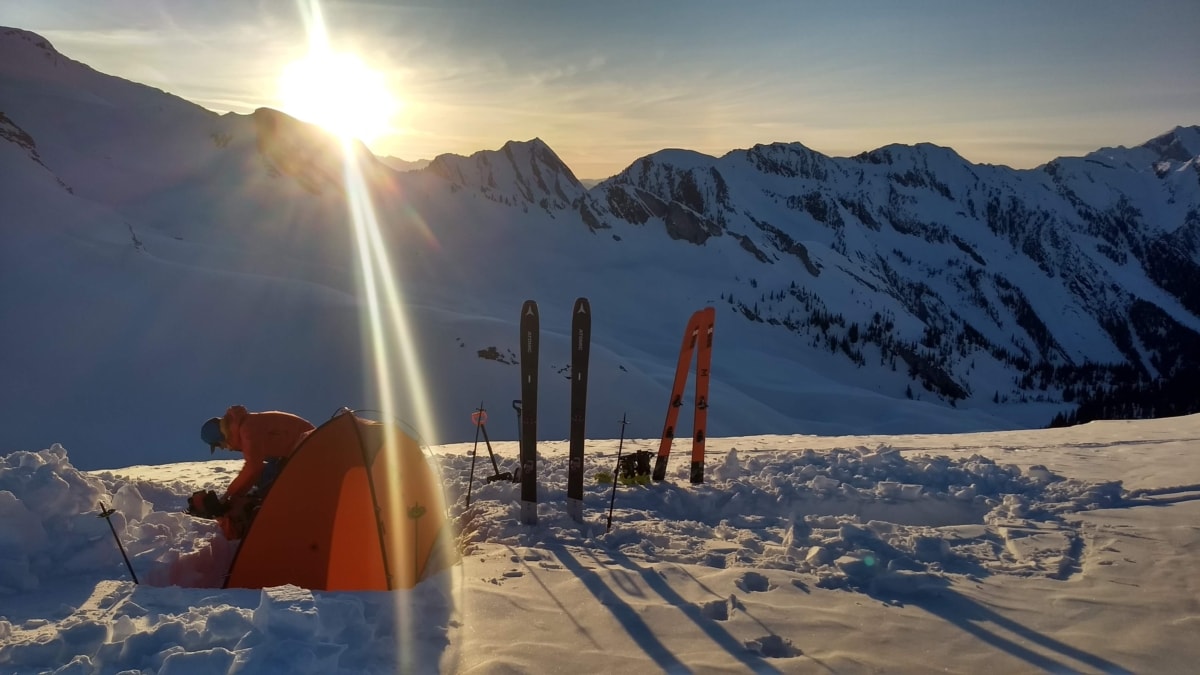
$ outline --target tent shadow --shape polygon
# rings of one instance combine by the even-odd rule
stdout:
[[[1031,666],[1048,672],[1061,673],[1081,673],[1080,666],[1068,662],[1073,661],[1084,665],[1088,671],[1098,671],[1114,675],[1133,675],[1131,671],[1109,660],[1059,641],[1000,614],[980,603],[953,590],[943,578],[940,588],[929,588],[927,584],[919,593],[904,594],[871,591],[870,596],[890,604],[900,605],[911,604],[952,624],[983,642],[1026,662]],[[1025,645],[1022,641],[1036,646],[1037,650]]]
[[[548,547],[564,567],[578,577],[589,591],[605,606],[622,625],[630,636],[659,667],[669,673],[689,673],[693,670],[680,660],[655,636],[653,627],[647,625],[635,609],[622,600],[602,576],[585,565],[563,546]],[[782,672],[722,628],[713,620],[705,616],[700,609],[680,596],[654,570],[641,567],[618,551],[608,550],[608,554],[623,568],[673,606],[678,609],[710,638],[753,673],[777,674]]]

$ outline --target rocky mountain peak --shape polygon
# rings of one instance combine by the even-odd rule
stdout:
[[[450,182],[456,190],[462,189],[477,190],[492,200],[511,205],[534,206],[550,211],[575,208],[588,192],[566,165],[548,145],[538,137],[527,141],[509,141],[498,150],[479,151],[468,157],[452,154],[438,155],[426,169]]]
[[[1169,132],[1154,138],[1140,146],[1152,150],[1164,161],[1185,162],[1200,156],[1200,126],[1193,126],[1185,127],[1179,126]]]

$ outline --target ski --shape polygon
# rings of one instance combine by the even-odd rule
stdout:
[[[538,309],[535,301],[527,300],[522,307],[520,322],[520,365],[521,377],[520,434],[519,449],[521,476],[521,517],[523,523],[533,525],[537,524],[537,490],[536,475],[537,455],[536,451],[537,431],[538,358],[540,330]]]
[[[651,478],[657,482],[664,480],[668,459],[675,433],[675,427],[682,404],[682,399],[690,368],[692,355],[698,339],[704,309],[694,313],[689,320],[683,336],[673,383],[666,419],[664,425],[657,457]]]
[[[711,360],[711,353],[715,320],[715,308],[707,308],[701,312],[700,339],[697,348],[697,358],[695,392],[695,409],[693,427],[693,440],[690,471],[690,482],[696,484],[704,482],[704,459]]]
[[[571,339],[571,382],[569,460],[568,469],[567,496],[568,513],[576,522],[583,522],[583,486],[585,430],[588,366],[590,350],[591,317],[590,304],[586,298],[578,298],[575,303],[572,316]]]

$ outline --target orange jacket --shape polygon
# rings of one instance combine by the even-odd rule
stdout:
[[[229,407],[224,417],[227,434],[227,442],[231,449],[242,452],[244,459],[243,468],[226,490],[225,497],[229,498],[246,494],[256,483],[264,470],[264,462],[270,458],[287,458],[303,438],[314,429],[313,425],[303,418],[289,413],[277,411],[250,413],[244,406],[236,405]]]

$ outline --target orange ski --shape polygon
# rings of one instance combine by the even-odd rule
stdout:
[[[670,399],[652,479],[659,482],[665,479],[666,467],[675,433],[675,429],[690,368],[693,354],[700,344],[700,354],[696,385],[697,399],[696,415],[694,419],[694,429],[698,430],[693,442],[692,482],[703,482],[703,460],[704,436],[703,425],[706,421],[709,371],[711,360],[712,327],[715,319],[715,308],[705,308],[694,313],[689,320],[682,341]],[[700,465],[698,474],[696,466],[698,461]]]

